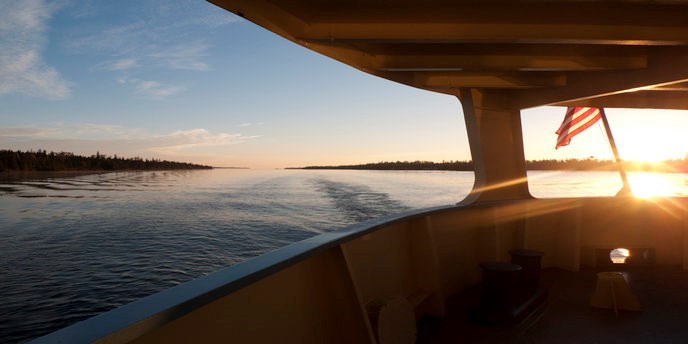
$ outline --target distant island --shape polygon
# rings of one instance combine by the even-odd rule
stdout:
[[[440,162],[424,161],[408,161],[382,162],[352,165],[322,166],[311,166],[291,168],[286,169],[313,169],[372,170],[429,170],[452,171],[474,171],[473,165],[473,161],[460,161],[444,161]],[[558,170],[581,171],[616,171],[618,166],[609,160],[590,159],[575,159],[557,160],[553,159],[539,160],[526,160],[526,170]],[[647,162],[623,161],[625,171],[665,172],[688,172],[688,160],[684,159],[678,159],[676,160],[667,160],[659,162]]]
[[[0,150],[0,172],[21,172],[44,171],[107,171],[130,170],[178,170],[201,169],[212,169],[211,166],[155,159],[143,159],[139,157],[127,158],[101,155],[98,151],[95,155],[87,156],[82,156],[67,152],[48,152],[44,150],[26,151]]]

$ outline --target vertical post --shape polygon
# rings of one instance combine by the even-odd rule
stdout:
[[[618,151],[616,144],[611,131],[609,123],[606,116],[605,110],[602,108],[600,108],[601,116],[609,142],[613,152],[616,164],[620,174],[622,180],[623,186],[617,195],[628,195],[632,192],[621,160]]]
[[[475,173],[475,182],[472,192],[461,204],[469,204],[478,202],[523,199],[531,199],[528,189],[520,116],[520,110],[510,108],[507,104],[503,104],[502,97],[498,94],[481,90],[462,88],[459,94],[459,98],[462,105]]]

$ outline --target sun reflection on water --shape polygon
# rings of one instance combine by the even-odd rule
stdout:
[[[640,198],[649,198],[663,196],[668,196],[673,194],[672,189],[672,184],[666,176],[654,173],[641,173],[629,176],[629,182],[634,196]]]

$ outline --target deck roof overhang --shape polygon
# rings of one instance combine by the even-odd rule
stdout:
[[[527,108],[545,105],[591,105],[609,107],[688,109],[688,29],[688,1],[582,1],[576,0],[560,1],[516,0],[508,1],[368,0],[364,1],[304,0],[209,0],[213,3],[307,48],[318,52],[368,73],[417,88],[459,96],[461,88],[474,88],[493,95],[509,108]]]

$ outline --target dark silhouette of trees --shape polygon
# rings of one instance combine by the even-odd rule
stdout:
[[[473,165],[471,161],[444,161],[440,163],[429,161],[415,161],[411,162],[407,161],[398,161],[394,162],[382,162],[357,165],[324,166],[307,166],[302,169],[345,169],[368,170],[448,170],[469,171],[473,171]]]
[[[94,155],[88,157],[76,155],[68,152],[61,152],[57,153],[53,152],[48,153],[44,150],[30,151],[22,151],[0,150],[0,172],[13,171],[77,171],[81,170],[102,171],[129,170],[161,170],[184,169],[208,169],[213,168],[209,166],[155,159],[143,159],[139,157],[131,158],[113,157],[102,155],[98,152]]]
[[[323,166],[310,166],[294,169],[337,169],[360,170],[439,170],[462,171],[472,171],[474,170],[472,161],[444,161],[440,162],[424,161],[398,161],[394,162],[382,162],[353,165]],[[587,159],[575,159],[557,160],[553,159],[531,160],[526,160],[526,168],[529,170],[558,170],[581,171],[617,171],[618,168],[616,164],[609,160],[601,160],[589,158]],[[668,160],[660,162],[647,162],[623,161],[625,171],[673,172],[688,172],[688,159],[681,160]]]

